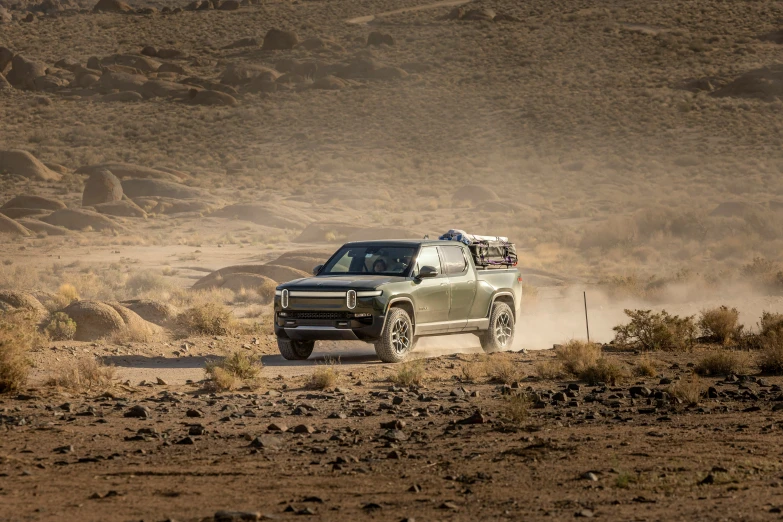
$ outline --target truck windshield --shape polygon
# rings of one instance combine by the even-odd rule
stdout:
[[[353,247],[343,247],[331,258],[319,273],[319,275],[351,275],[372,274],[394,276],[407,276],[416,250],[414,247],[364,246],[357,246]]]

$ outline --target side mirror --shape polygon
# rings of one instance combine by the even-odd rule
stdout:
[[[424,266],[420,269],[417,279],[431,278],[435,277],[439,275],[438,271],[435,267],[429,266]]]
[[[318,275],[319,271],[320,272],[324,265],[320,264],[316,266],[315,266],[312,271],[313,275]]]

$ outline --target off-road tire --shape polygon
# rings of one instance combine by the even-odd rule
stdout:
[[[378,357],[382,362],[389,363],[398,363],[404,361],[408,355],[414,348],[417,340],[414,336],[414,331],[413,324],[407,312],[402,308],[391,308],[388,313],[384,327],[379,340],[375,342],[375,350]]]
[[[279,351],[285,360],[304,360],[308,359],[314,349],[315,341],[299,341],[278,337],[277,342]]]
[[[495,302],[490,315],[489,327],[486,331],[479,335],[480,342],[483,349],[486,353],[496,352],[510,349],[515,332],[515,325],[513,313],[509,305],[503,302]]]

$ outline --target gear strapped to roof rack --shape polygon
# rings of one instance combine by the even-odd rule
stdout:
[[[515,245],[508,241],[508,237],[492,236],[481,236],[469,234],[462,230],[452,229],[439,237],[440,240],[451,240],[458,241],[468,246],[473,256],[476,267],[502,266],[516,266],[518,261]]]

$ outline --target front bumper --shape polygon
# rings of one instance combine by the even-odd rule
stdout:
[[[282,317],[278,311],[275,315],[275,322],[274,329],[276,336],[296,340],[351,340],[374,341],[380,337],[385,319],[385,315],[372,315],[368,317],[357,318],[323,319],[315,319]]]

